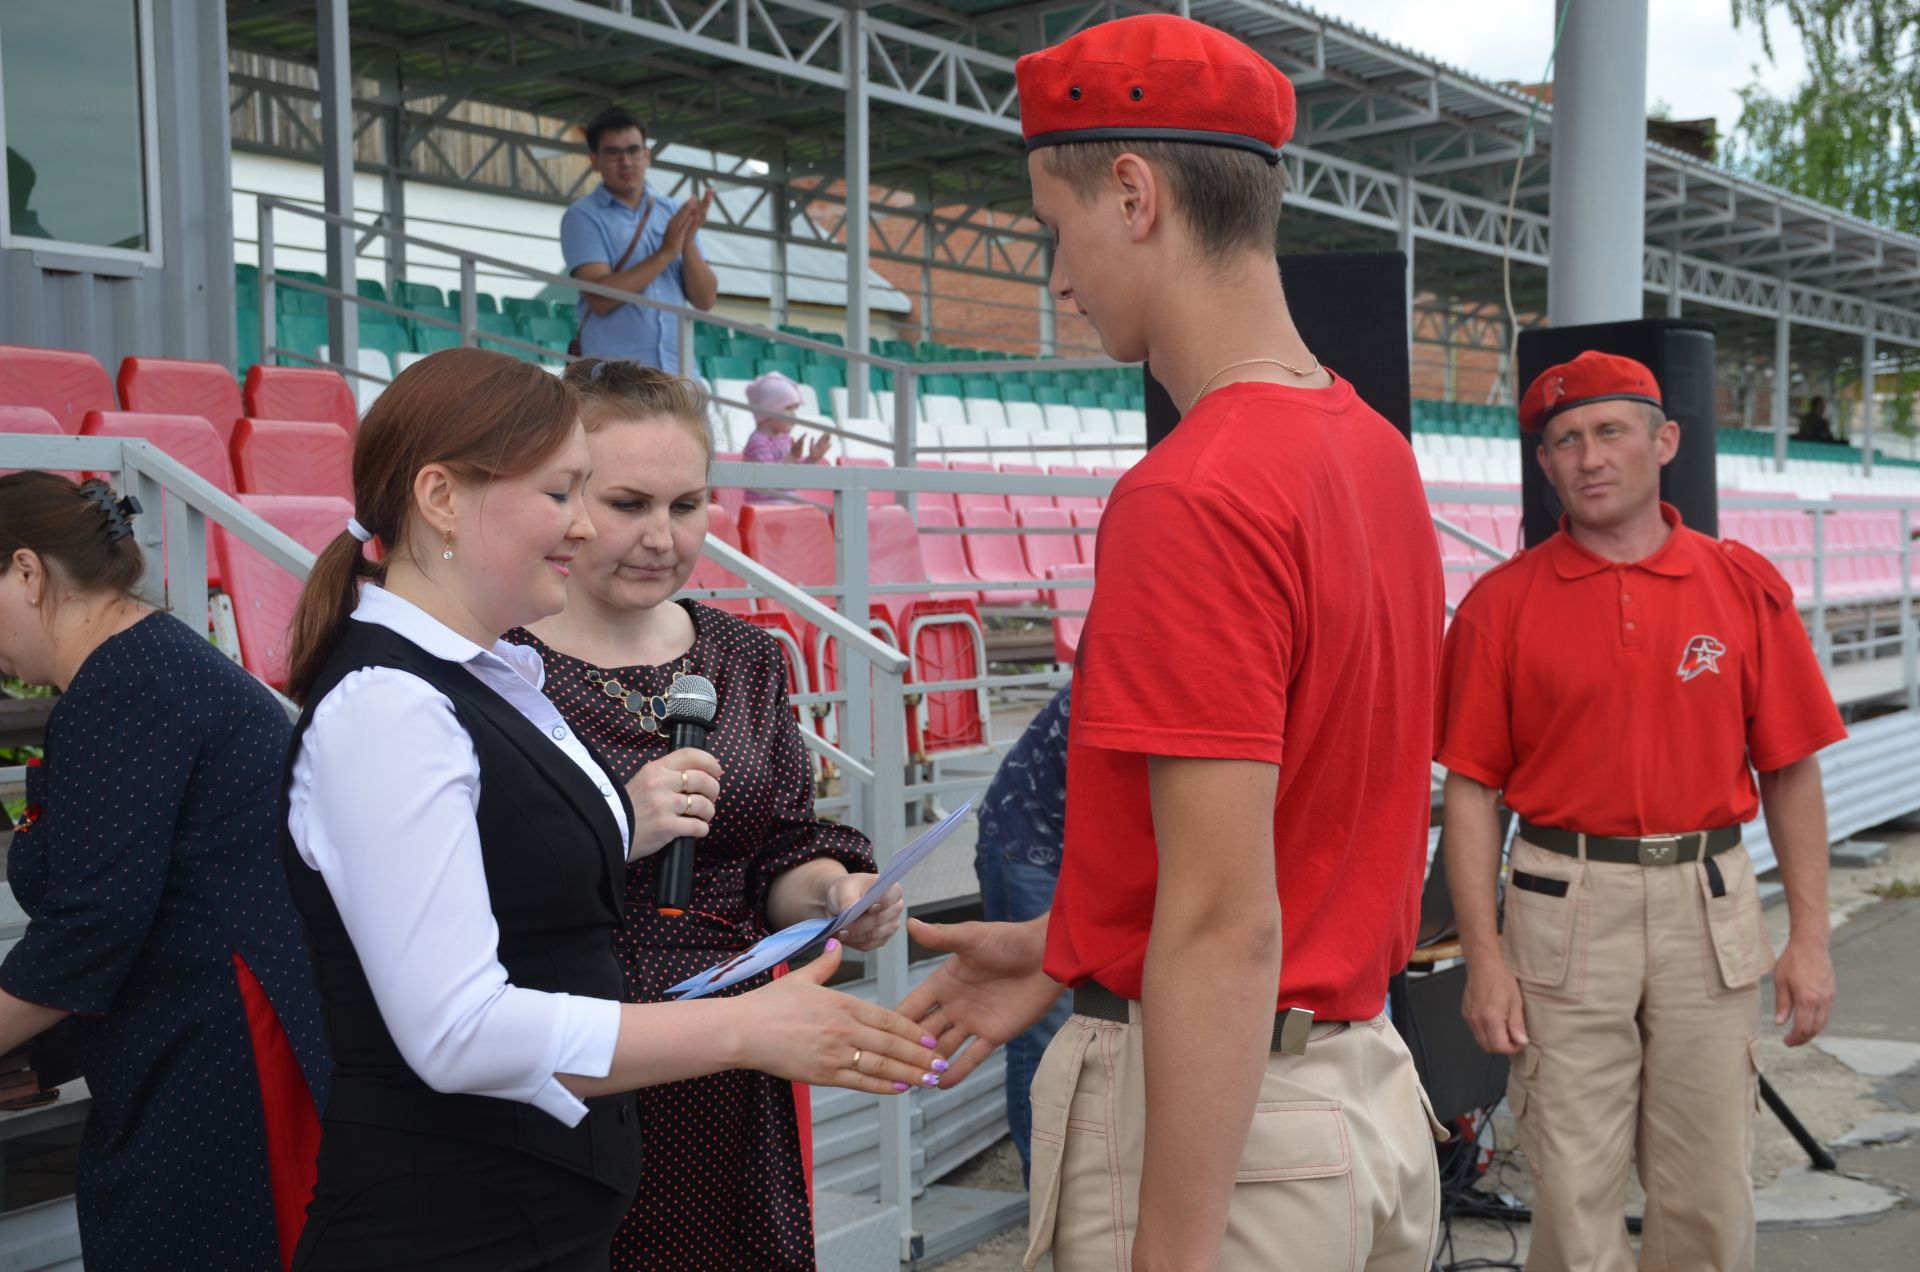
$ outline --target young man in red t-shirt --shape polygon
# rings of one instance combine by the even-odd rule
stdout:
[[[1636,1160],[1647,1198],[1639,1265],[1737,1272],[1754,1267],[1754,1217],[1748,1162],[1755,1099],[1760,982],[1774,961],[1741,828],[1765,804],[1791,917],[1791,936],[1775,970],[1776,1022],[1794,1017],[1788,1045],[1802,1045],[1825,1025],[1833,995],[1826,892],[1827,839],[1818,750],[1846,734],[1786,582],[1757,552],[1690,531],[1659,497],[1659,473],[1681,441],[1650,371],[1634,360],[1591,351],[1538,375],[1521,401],[1521,428],[1539,434],[1539,460],[1566,510],[1559,532],[1487,574],[1462,601],[1447,636],[1436,722],[1436,757],[1445,767],[1446,862],[1469,971],[1463,1012],[1482,1048],[1514,1056],[1510,1100],[1535,1181],[1532,1272],[1631,1272],[1636,1260],[1622,1221],[1629,1158]],[[1521,817],[1507,882],[1504,931],[1497,921],[1500,797]]]
[[[1409,1055],[1383,1013],[1387,982],[1413,946],[1429,816],[1428,732],[1443,614],[1439,555],[1407,441],[1311,355],[1291,321],[1272,253],[1285,178],[1277,157],[1295,118],[1292,86],[1268,61],[1211,27],[1159,14],[1100,25],[1017,64],[1036,217],[1057,236],[1053,290],[1078,304],[1116,360],[1145,360],[1187,414],[1176,430],[1117,483],[1099,531],[1097,585],[1075,670],[1064,867],[1051,915],[1032,924],[915,928],[923,944],[959,953],[901,1005],[955,1054],[955,1081],[1073,985],[1075,1014],[1050,1046],[1033,1083],[1031,1267],[1051,1249],[1055,1269],[1426,1268],[1438,1214],[1432,1123]]]

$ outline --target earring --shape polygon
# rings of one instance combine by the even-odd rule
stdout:
[[[454,553],[452,545],[453,537],[450,530],[445,533],[445,546],[442,555],[443,561],[451,561],[454,557]]]

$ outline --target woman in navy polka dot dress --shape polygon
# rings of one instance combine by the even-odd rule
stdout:
[[[82,487],[45,472],[0,476],[0,674],[61,689],[47,728],[45,766],[28,769],[28,823],[11,840],[7,878],[30,923],[0,968],[0,1053],[71,1017],[92,1101],[75,1179],[82,1252],[88,1272],[281,1269],[298,1236],[310,1190],[328,1073],[317,993],[276,850],[275,815],[290,726],[272,695],[187,626],[133,598],[144,564],[128,523],[137,508],[96,482]]]
[[[836,911],[861,896],[874,880],[872,851],[861,833],[814,817],[810,768],[787,695],[785,657],[768,635],[720,609],[668,599],[683,586],[700,554],[707,527],[709,443],[703,398],[693,383],[632,362],[576,362],[567,377],[582,393],[594,464],[588,499],[597,537],[577,550],[565,613],[507,636],[542,653],[548,696],[634,795],[636,840],[699,836],[692,901],[685,915],[663,918],[654,907],[655,856],[640,858],[627,869],[627,924],[617,939],[629,1001],[661,1001],[667,988],[788,924]],[[816,1267],[806,1165],[808,1112],[792,1084],[755,1071],[738,1070],[639,1091],[645,1157],[640,1191],[613,1244],[614,1269],[798,1272]],[[683,669],[705,677],[716,686],[720,713],[705,752],[673,749],[657,723],[654,700]],[[896,931],[905,903],[897,890],[840,936],[855,949],[874,949]],[[684,773],[707,773],[721,786],[711,824],[685,815]],[[766,982],[758,977],[729,992],[742,993]]]

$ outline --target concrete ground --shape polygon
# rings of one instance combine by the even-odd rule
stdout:
[[[1836,1176],[1809,1172],[1805,1155],[1771,1113],[1758,1114],[1754,1170],[1760,1227],[1756,1272],[1893,1272],[1920,1267],[1920,1069],[1920,828],[1887,827],[1863,837],[1889,842],[1889,857],[1878,867],[1834,870],[1831,893],[1838,999],[1829,1029],[1814,1045],[1788,1050],[1771,1022],[1772,989],[1765,990],[1764,1061],[1771,1084],[1818,1139],[1833,1148],[1840,1167]],[[1442,1265],[1474,1259],[1519,1263],[1528,1249],[1527,1227],[1459,1220]],[[1023,1225],[941,1265],[942,1272],[1008,1272],[1019,1267],[1027,1236]],[[945,1182],[1020,1192],[1019,1159],[1004,1141]],[[1530,1191],[1524,1159],[1515,1151],[1502,1155],[1483,1187],[1524,1200]],[[1784,941],[1788,921],[1784,905],[1767,914],[1776,948]],[[1513,1144],[1511,1122],[1502,1114],[1495,1120],[1501,1146]]]

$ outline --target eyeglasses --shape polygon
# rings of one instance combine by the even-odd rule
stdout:
[[[606,161],[624,160],[637,161],[647,152],[644,143],[630,146],[618,148],[612,147],[603,147],[595,152],[598,157]]]

